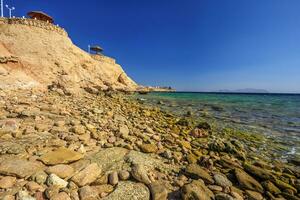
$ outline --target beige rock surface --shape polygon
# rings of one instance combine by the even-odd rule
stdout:
[[[0,88],[23,88],[40,87],[45,88],[54,82],[57,87],[70,92],[76,92],[79,88],[92,87],[103,89],[110,87],[122,90],[126,89],[133,90],[137,87],[136,83],[129,78],[123,70],[120,65],[116,64],[113,59],[105,56],[98,58],[93,57],[73,44],[71,40],[67,35],[61,34],[55,31],[42,28],[30,25],[0,23]]]

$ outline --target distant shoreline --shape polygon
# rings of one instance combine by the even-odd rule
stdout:
[[[271,92],[265,93],[254,93],[238,92],[203,92],[199,91],[201,92],[195,91],[150,91],[148,92],[155,93],[194,93],[211,94],[231,94],[248,95],[300,95],[300,93],[275,93]]]

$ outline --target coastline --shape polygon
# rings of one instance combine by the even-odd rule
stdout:
[[[15,190],[0,190],[0,197],[9,196],[22,196],[26,190],[28,196],[44,195],[48,198],[65,195],[85,199],[96,199],[100,197],[107,199],[132,199],[134,194],[137,199],[164,199],[168,197],[172,199],[188,199],[192,197],[196,199],[225,199],[243,199],[250,198],[254,199],[282,197],[286,199],[299,199],[299,185],[300,171],[295,166],[277,161],[271,162],[257,154],[255,143],[264,138],[251,136],[228,129],[222,131],[214,129],[214,125],[190,116],[183,117],[164,111],[157,107],[144,105],[121,92],[101,92],[97,95],[83,93],[76,96],[66,96],[52,91],[41,93],[25,90],[1,92],[2,123],[1,130],[0,182],[4,180],[12,180],[13,184],[9,187]],[[60,189],[53,192],[58,183]],[[37,178],[38,173],[43,179]],[[17,166],[13,164],[19,162]]]

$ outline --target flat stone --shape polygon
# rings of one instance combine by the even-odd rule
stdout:
[[[151,194],[152,200],[167,200],[168,195],[168,191],[164,185],[164,184],[158,182],[154,182],[155,183],[151,183],[149,186]]]
[[[0,188],[3,189],[7,189],[13,187],[16,182],[16,177],[7,176],[5,177],[0,178]]]
[[[186,171],[187,176],[189,176],[191,178],[196,179],[200,179],[200,178],[204,180],[205,182],[209,184],[213,184],[214,182],[214,181],[210,175],[209,176],[208,172],[198,165],[196,164],[191,164],[187,166]]]
[[[47,165],[66,164],[79,160],[84,157],[83,156],[83,155],[79,153],[68,149],[64,147],[62,147],[56,150],[45,154],[40,157],[40,159],[43,163]]]
[[[128,199],[137,200],[146,200],[150,199],[150,193],[148,189],[145,185],[141,183],[137,183],[129,181],[121,181],[123,182],[119,182],[119,183],[114,191],[106,197],[103,198],[103,200],[130,200]]]
[[[245,172],[243,170],[239,169],[235,169],[235,174],[237,179],[239,183],[242,188],[252,190],[257,191],[261,193],[263,193],[264,190],[260,183],[253,178]]]
[[[77,184],[77,185],[82,187],[83,186],[87,185],[93,182],[99,177],[101,173],[101,169],[98,165],[97,163],[93,163],[89,165],[84,169],[78,173],[74,176],[73,176],[71,180]]]
[[[41,191],[45,191],[44,190],[43,186],[42,186],[37,183],[33,181],[31,181],[26,184],[26,188],[31,192]]]
[[[7,175],[16,176],[20,178],[23,178],[30,177],[30,176],[38,171],[42,170],[44,167],[44,166],[37,162],[33,161],[29,161],[21,159],[16,158],[13,158],[2,161],[0,164],[0,174]]]
[[[182,199],[185,200],[192,200],[190,199],[197,200],[209,200],[214,199],[214,195],[213,192],[208,189],[202,181],[198,180],[193,180],[191,183],[187,184],[182,187]]]
[[[49,186],[53,186],[52,185],[57,187],[60,188],[65,188],[68,184],[68,182],[62,179],[56,175],[54,174],[50,174],[48,177],[47,181],[47,185]]]
[[[63,164],[59,164],[59,165],[52,166],[47,169],[46,168],[46,172],[49,174],[53,174],[51,173],[55,174],[61,178],[63,178],[63,179],[67,177],[70,177],[75,172],[73,167],[72,167],[68,165]]]

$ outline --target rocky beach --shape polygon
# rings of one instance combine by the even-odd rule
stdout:
[[[31,200],[51,199],[56,200],[64,199],[82,200],[105,199],[146,199],[161,200],[165,199],[232,200],[252,199],[256,200],[267,199],[278,199],[295,200],[299,199],[300,181],[300,172],[295,165],[283,163],[275,160],[269,161],[260,156],[256,151],[255,142],[257,138],[233,136],[229,131],[220,132],[215,130],[209,123],[190,117],[181,117],[161,110],[157,107],[144,105],[133,99],[131,94],[111,91],[100,91],[96,93],[83,92],[76,95],[66,95],[55,89],[44,91],[32,90],[1,90],[0,95],[1,118],[0,123],[0,199],[8,200],[12,199]]]

